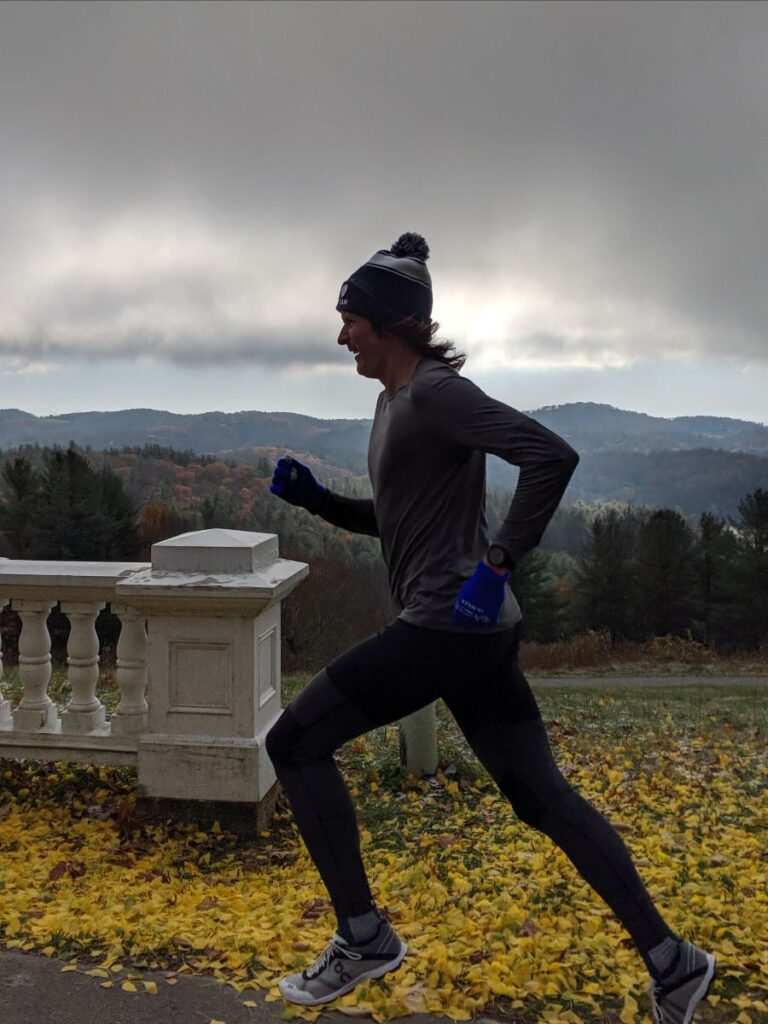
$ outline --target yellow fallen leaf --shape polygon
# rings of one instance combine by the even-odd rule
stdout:
[[[450,1005],[445,1008],[446,1015],[453,1020],[458,1021],[467,1021],[471,1020],[472,1014],[465,1009],[465,1008],[458,1005]]]
[[[622,1024],[635,1024],[637,1017],[639,1007],[637,1002],[632,996],[627,994],[624,1003],[619,1019]]]
[[[67,965],[61,969],[61,973],[77,971],[78,969],[77,965]]]
[[[486,778],[478,791],[442,772],[437,784],[396,785],[388,773],[368,775],[375,743],[366,748],[366,763],[348,779],[368,811],[391,800],[392,817],[373,816],[362,837],[377,876],[382,909],[413,949],[413,960],[385,982],[365,982],[339,1008],[348,1020],[365,1015],[371,1024],[399,1019],[417,1011],[443,1018],[465,1012],[480,1021],[504,997],[511,1012],[545,1024],[576,1024],[598,1016],[603,1000],[616,1007],[615,1024],[631,1015],[643,984],[638,959],[622,940],[619,927],[560,852],[505,813]],[[324,940],[332,910],[296,834],[279,828],[246,848],[231,851],[223,829],[205,828],[212,853],[190,850],[198,825],[183,835],[157,826],[150,855],[127,838],[117,846],[112,825],[82,815],[70,796],[79,787],[88,792],[84,807],[97,803],[98,786],[122,789],[125,781],[104,767],[76,769],[66,801],[45,790],[54,778],[27,767],[23,772],[42,799],[0,818],[3,872],[11,899],[0,903],[0,932],[7,947],[50,954],[63,967],[93,976],[107,988],[130,979],[140,995],[148,994],[140,964],[160,987],[182,975],[207,974],[238,991],[261,989],[257,1006],[282,1000],[274,984],[282,972],[294,970]],[[638,861],[654,886],[683,894],[681,930],[704,924],[714,950],[722,954],[727,997],[711,996],[708,1004],[733,1024],[756,1024],[768,1004],[767,955],[756,939],[765,916],[757,875],[764,824],[764,738],[722,732],[722,742],[701,746],[677,735],[678,717],[674,726],[654,740],[644,724],[620,743],[604,735],[599,745],[582,742],[561,727],[561,750],[572,784],[616,819],[630,822]],[[297,1007],[275,1024],[323,1024],[318,1010]],[[40,900],[39,883],[64,857],[71,867]],[[564,914],[559,880],[568,882],[568,912]],[[602,705],[619,714],[620,706],[604,694]],[[664,825],[659,832],[653,808],[663,808]],[[508,891],[512,876],[521,882],[513,900]],[[733,892],[740,892],[738,916],[732,914]],[[698,819],[695,838],[689,833],[693,813]],[[68,952],[58,961],[63,941]],[[633,1024],[645,1019],[638,1009]]]
[[[148,994],[153,995],[157,995],[158,991],[157,984],[153,981],[143,981],[144,988]]]
[[[112,981],[106,981],[101,983],[100,982],[100,987],[109,988],[110,988],[114,987]]]
[[[132,993],[138,992],[136,986],[130,981],[126,981],[121,984],[121,990]]]

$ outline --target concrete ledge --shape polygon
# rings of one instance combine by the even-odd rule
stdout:
[[[89,734],[84,735],[62,734],[59,730],[42,730],[26,733],[13,731],[11,722],[0,725],[0,758],[34,759],[44,761],[68,761],[97,764],[137,765],[138,737]]]
[[[242,837],[255,838],[268,827],[274,813],[281,786],[276,782],[262,800],[256,803],[189,800],[140,796],[136,803],[135,814],[138,824],[158,824],[170,820],[177,822],[192,822],[209,829],[217,820],[223,829]]]

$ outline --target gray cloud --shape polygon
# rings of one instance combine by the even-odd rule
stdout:
[[[569,3],[6,3],[0,7],[0,125],[5,146],[0,176],[2,306],[0,310],[0,352],[29,359],[108,358],[118,351],[183,361],[248,361],[270,365],[335,363],[333,305],[341,278],[404,229],[423,230],[432,245],[437,317],[458,342],[488,340],[486,361],[504,364],[523,358],[554,366],[574,361],[612,365],[669,353],[767,361],[765,267],[768,263],[768,210],[763,197],[768,154],[768,9],[761,3]]]
[[[185,367],[258,364],[267,367],[291,368],[296,366],[331,367],[349,366],[350,357],[348,352],[337,347],[334,342],[291,338],[287,341],[255,333],[202,340],[197,336],[177,334],[170,338],[156,331],[149,330],[111,338],[103,337],[86,345],[77,337],[50,338],[40,335],[20,340],[0,336],[0,350],[10,363],[9,369],[23,368],[26,372],[37,363],[51,367],[66,361],[73,356],[91,360],[124,360],[128,354],[133,358],[154,361],[158,360]]]

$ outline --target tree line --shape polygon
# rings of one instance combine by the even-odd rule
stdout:
[[[639,513],[631,509],[609,509],[596,517],[575,568],[573,609],[580,627],[607,630],[613,642],[620,638],[639,640],[661,635],[689,636],[707,646],[732,650],[757,648],[768,640],[768,492],[759,488],[739,501],[737,518],[723,518],[704,512],[693,526],[675,509],[661,509]]]
[[[345,533],[268,493],[273,463],[265,456],[250,466],[155,446],[116,452],[85,452],[71,445],[66,449],[24,449],[4,456],[0,488],[0,555],[18,558],[76,560],[149,560],[152,543],[191,530],[220,527],[278,534],[281,556],[310,563],[310,575],[284,604],[283,657],[286,671],[315,669],[388,622],[396,614],[389,593],[386,571],[376,539]],[[665,635],[689,636],[713,648],[753,649],[768,641],[768,491],[759,488],[743,497],[736,517],[720,517],[706,511],[696,518],[668,508],[641,508],[619,503],[577,503],[559,507],[541,543],[518,566],[510,583],[524,611],[527,638],[546,643],[588,629],[606,630],[614,641]],[[489,490],[486,504],[491,537],[509,508],[510,493]],[[337,490],[358,497],[370,493],[365,483],[351,477],[325,482]]]

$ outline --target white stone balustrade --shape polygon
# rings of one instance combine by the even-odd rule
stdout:
[[[22,685],[22,695],[18,705],[9,715],[3,716],[0,709],[0,756],[89,761],[96,763],[136,763],[137,742],[126,742],[114,720],[107,721],[106,711],[96,694],[99,672],[99,646],[95,623],[99,611],[115,599],[115,587],[120,580],[148,567],[146,563],[28,561],[0,559],[0,588],[22,621],[19,642],[19,678]],[[58,605],[70,624],[67,657],[71,697],[61,715],[47,692],[51,676],[50,637],[47,626],[48,613]],[[147,647],[138,656],[146,671]]]
[[[280,603],[309,571],[306,564],[280,559],[275,535],[209,529],[154,544],[151,563],[48,562],[0,559],[0,608],[9,604],[20,615],[19,667],[22,695],[16,709],[0,696],[0,756],[137,765],[140,796],[170,814],[178,803],[254,807],[275,792],[275,775],[265,749],[265,736],[280,713]],[[98,697],[99,644],[94,622],[105,605],[121,620],[115,676],[121,699],[110,719]],[[57,604],[70,623],[67,663],[71,697],[61,714],[49,696],[51,658],[47,616]]]

